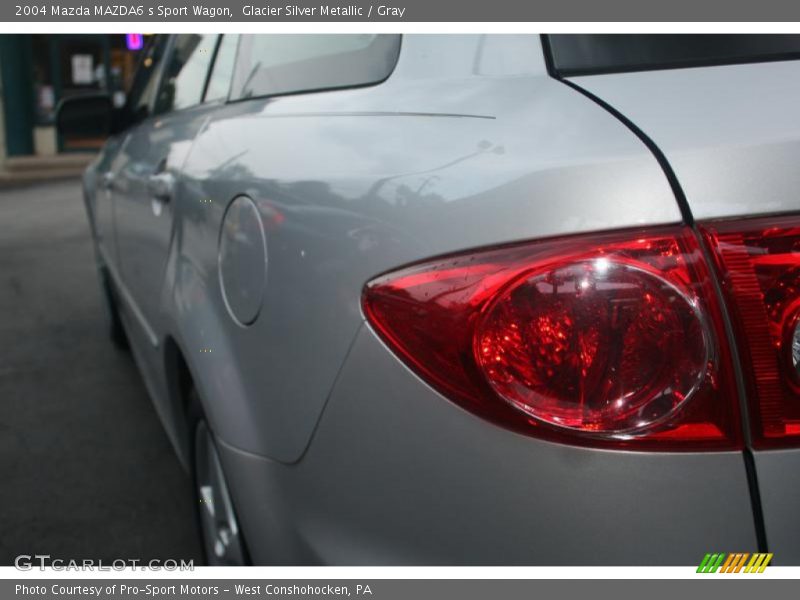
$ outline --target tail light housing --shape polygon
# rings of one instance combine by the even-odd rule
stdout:
[[[750,427],[753,445],[761,448],[791,446],[800,444],[800,218],[795,216],[714,222],[703,225],[704,235],[713,251],[732,321],[745,377],[749,409]]]
[[[412,370],[451,401],[476,414],[521,433],[567,443],[637,449],[677,449],[732,448],[741,446],[731,355],[725,340],[722,315],[697,235],[684,226],[545,240],[448,256],[423,262],[380,276],[364,286],[363,313],[379,336]]]

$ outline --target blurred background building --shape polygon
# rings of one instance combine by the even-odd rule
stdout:
[[[14,175],[15,171],[24,171],[27,176],[55,176],[79,169],[101,145],[103,140],[87,140],[80,147],[68,146],[59,138],[54,125],[55,109],[60,99],[74,95],[102,92],[111,94],[115,105],[120,106],[125,102],[125,92],[129,88],[143,43],[143,34],[2,34],[0,38],[0,158],[3,168],[0,179]]]

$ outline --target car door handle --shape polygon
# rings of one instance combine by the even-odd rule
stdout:
[[[115,175],[113,172],[109,171],[103,174],[101,179],[103,188],[110,191],[114,189]]]
[[[149,176],[147,182],[147,188],[150,195],[162,202],[169,202],[174,194],[175,182],[174,176],[168,172],[161,172]]]

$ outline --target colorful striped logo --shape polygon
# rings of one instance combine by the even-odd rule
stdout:
[[[747,553],[707,553],[702,560],[696,571],[698,573],[737,573],[741,572],[746,573],[763,573],[773,557],[773,553],[755,553],[751,554]]]

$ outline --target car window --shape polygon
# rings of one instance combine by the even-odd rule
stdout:
[[[604,73],[649,70],[782,60],[792,60],[800,58],[800,35],[708,34],[594,34],[590,35],[547,35],[552,67],[561,76],[587,75]]]
[[[162,113],[189,107],[199,104],[202,98],[208,72],[218,38],[218,34],[188,34],[176,36],[175,43],[167,64],[156,104],[155,113]]]
[[[242,35],[240,41],[231,93],[231,99],[237,99],[374,84],[384,80],[391,72],[397,60],[400,44],[400,35],[349,34],[309,35],[276,34],[272,35]]]
[[[127,101],[126,110],[130,122],[137,122],[146,118],[150,115],[151,107],[154,101],[162,63],[168,40],[168,36],[155,36],[148,38],[147,44],[143,50]]]
[[[239,39],[239,35],[231,34],[223,35],[219,43],[207,87],[204,99],[205,102],[213,101],[227,98],[233,74],[234,64]]]

